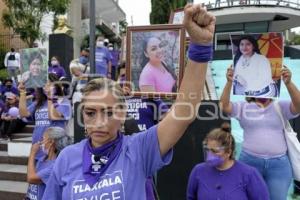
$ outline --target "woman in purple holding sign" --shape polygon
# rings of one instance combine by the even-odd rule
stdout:
[[[238,120],[244,132],[244,139],[239,160],[254,167],[260,172],[268,187],[271,200],[286,200],[292,179],[292,169],[287,152],[287,145],[283,125],[279,115],[276,110],[276,106],[281,109],[283,117],[287,120],[289,120],[298,116],[300,112],[300,92],[292,81],[291,78],[291,72],[286,68],[281,69],[282,79],[288,91],[292,101],[284,101],[280,100],[275,103],[272,99],[260,98],[249,98],[250,101],[230,102],[230,94],[233,81],[233,70],[229,68],[226,75],[227,81],[220,100],[220,107],[225,113]]]
[[[26,104],[26,93],[25,88],[22,82],[20,82],[19,87],[20,94],[19,107],[20,117],[32,117],[35,122],[35,126],[33,131],[32,142],[33,144],[38,142],[42,140],[43,135],[46,129],[51,126],[58,126],[64,128],[66,127],[67,122],[70,118],[71,114],[71,107],[70,102],[67,98],[63,96],[63,92],[62,87],[56,84],[56,85],[50,82],[43,88],[36,88],[35,97],[35,101],[27,107]],[[50,73],[49,80],[53,82],[58,81],[56,75]],[[44,155],[40,150],[36,155],[36,159],[38,159]]]
[[[45,132],[42,141],[32,145],[30,155],[28,159],[27,172],[27,181],[29,184],[28,189],[25,200],[41,200],[47,183],[49,177],[52,171],[53,166],[56,158],[61,150],[68,145],[71,144],[71,139],[66,133],[64,129],[60,127],[49,127]],[[36,162],[35,157],[36,153],[41,149],[44,153],[46,155],[37,161]]]
[[[163,166],[171,162],[172,154],[172,148],[182,136],[189,125],[196,117],[201,100],[207,68],[207,63],[212,57],[212,42],[215,24],[215,17],[210,14],[200,5],[188,4],[185,8],[185,15],[184,24],[190,35],[192,43],[189,50],[189,57],[180,91],[181,95],[177,97],[175,104],[161,122],[147,130],[130,136],[124,136],[120,131],[126,116],[126,102],[121,88],[118,83],[104,78],[91,80],[84,89],[82,102],[83,122],[88,138],[78,143],[65,148],[58,157],[55,164],[43,197],[44,200],[107,199],[121,199],[140,200],[146,198],[145,184],[147,177],[152,175]],[[197,23],[193,18],[198,18]]]

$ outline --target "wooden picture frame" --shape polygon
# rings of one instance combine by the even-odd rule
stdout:
[[[181,24],[181,25],[183,24],[184,14],[184,8],[179,8],[177,9],[173,11],[172,10],[169,18],[169,24]],[[190,37],[187,31],[186,33],[186,40],[189,41]]]
[[[133,95],[136,96],[151,98],[175,98],[183,76],[185,47],[185,31],[183,25],[173,25],[168,24],[164,25],[136,26],[128,27],[127,32],[126,69],[126,85],[131,88]]]

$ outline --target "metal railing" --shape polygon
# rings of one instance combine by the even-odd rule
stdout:
[[[215,2],[206,4],[207,8],[210,9],[215,9],[229,7],[251,6],[272,6],[285,7],[292,8],[300,10],[300,0],[215,0]]]

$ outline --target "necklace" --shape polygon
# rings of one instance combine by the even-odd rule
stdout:
[[[242,56],[242,58],[241,63],[243,68],[245,68],[249,67],[250,63],[251,57],[246,57]]]

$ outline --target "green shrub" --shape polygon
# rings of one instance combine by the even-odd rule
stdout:
[[[1,70],[0,68],[0,80],[3,80],[7,78],[8,76],[6,68],[2,68]]]

